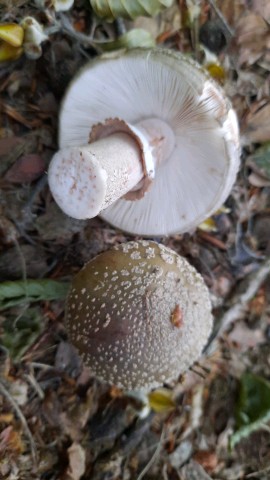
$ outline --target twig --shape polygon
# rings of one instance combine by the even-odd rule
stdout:
[[[221,21],[225,28],[227,33],[232,37],[234,36],[234,32],[230,26],[220,10],[217,6],[214,0],[208,0],[208,2],[211,6],[215,12],[218,17]]]
[[[20,420],[26,435],[28,438],[30,445],[32,457],[35,464],[37,463],[37,454],[36,449],[35,442],[26,420],[22,412],[17,403],[12,397],[2,383],[1,381],[0,383],[0,392],[9,402],[15,411]]]
[[[25,374],[25,377],[28,382],[29,382],[36,392],[41,400],[43,400],[45,396],[43,391],[39,385],[35,378],[32,374]]]
[[[267,467],[267,468],[246,475],[246,479],[255,478],[260,479],[264,477],[265,478],[266,478],[265,475],[266,473],[270,472],[270,467]]]
[[[38,362],[30,362],[30,366],[37,369],[46,370],[55,370],[55,367],[54,367],[50,365],[45,364]]]
[[[102,53],[102,50],[93,39],[89,37],[89,36],[77,31],[75,31],[72,25],[66,16],[60,13],[59,14],[60,22],[58,22],[59,29],[61,30],[78,41],[78,42],[88,46],[91,47],[97,51],[97,53]],[[57,26],[57,21],[56,24]]]
[[[26,262],[21,248],[19,243],[17,239],[16,238],[14,240],[13,239],[14,245],[20,259],[22,272],[22,280],[23,280],[25,284],[27,280],[27,273]]]
[[[224,242],[223,242],[219,239],[215,237],[214,237],[210,234],[209,233],[199,229],[198,232],[198,234],[199,238],[200,238],[211,244],[217,248],[223,251],[227,251],[227,247]]]
[[[80,44],[82,44],[86,46],[91,47],[96,50],[97,53],[102,53],[102,51],[93,39],[91,34],[90,36],[83,33],[79,32],[74,29],[72,24],[66,15],[61,12],[58,12],[58,19],[51,11],[47,10],[45,11],[48,21],[50,22],[50,26],[45,29],[45,33],[49,36],[58,32],[63,32],[70,37],[74,39]]]
[[[213,341],[215,338],[220,337],[223,332],[228,329],[230,325],[244,316],[248,308],[248,304],[256,294],[261,286],[264,282],[270,273],[270,258],[267,258],[256,272],[246,277],[240,286],[247,284],[247,286],[244,292],[239,294],[239,293],[234,296],[231,301],[232,306],[218,319],[217,323],[217,327],[214,332],[207,347],[206,352],[211,353],[215,350],[216,346],[216,341]]]
[[[193,373],[204,380],[205,380],[207,375],[204,373],[200,372],[200,371],[195,369],[194,366],[191,366],[190,369]]]
[[[137,480],[142,480],[145,475],[149,470],[154,463],[158,457],[160,453],[165,435],[165,429],[164,427],[161,433],[160,439],[156,449],[153,455],[150,460],[141,472],[137,478]]]
[[[268,258],[256,272],[250,275],[249,279],[249,283],[245,292],[235,297],[232,302],[233,304],[231,308],[226,312],[222,319],[221,329],[220,327],[219,333],[221,333],[233,322],[245,314],[248,304],[256,294],[262,284],[270,273],[270,258]]]

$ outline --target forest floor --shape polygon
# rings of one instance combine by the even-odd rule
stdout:
[[[23,54],[18,59],[0,64],[0,311],[0,477],[9,480],[143,480],[207,480],[270,479],[270,471],[270,123],[270,6],[267,0],[179,1],[155,17],[109,23],[96,17],[87,1],[77,0],[69,11],[56,14],[51,1],[0,0],[0,23],[18,23],[29,14],[43,26],[48,36],[32,59]],[[157,239],[187,258],[203,276],[210,290],[215,320],[214,337],[199,362],[174,384],[157,390],[149,397],[150,411],[144,415],[146,405],[117,388],[97,381],[82,365],[75,350],[68,341],[64,326],[64,300],[70,280],[86,261],[115,244],[134,239],[97,218],[87,221],[76,221],[65,216],[54,203],[47,185],[46,169],[57,146],[58,109],[64,91],[77,70],[88,60],[100,54],[106,42],[116,42],[120,35],[136,28],[144,28],[156,43],[193,56],[222,84],[239,117],[242,151],[241,166],[235,186],[223,209],[192,233]],[[28,282],[28,290],[25,296],[24,282]]]

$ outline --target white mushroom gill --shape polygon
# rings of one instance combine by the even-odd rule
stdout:
[[[133,127],[156,120],[166,127],[161,135],[165,140],[160,151],[163,158],[159,160],[155,159],[155,177],[150,189],[139,201],[128,200],[128,197],[121,198],[100,213],[103,219],[116,226],[133,234],[150,235],[165,235],[190,231],[221,206],[229,194],[236,177],[239,164],[239,148],[238,127],[236,117],[221,88],[195,63],[175,52],[159,49],[150,50],[133,50],[112,58],[101,58],[86,66],[73,81],[64,99],[60,117],[60,132],[59,141],[61,149],[70,146],[79,147],[87,144],[91,127],[110,118],[120,118]],[[166,162],[163,154],[168,151]],[[119,149],[119,164],[122,157]],[[123,194],[119,188],[119,197]]]
[[[149,389],[176,379],[182,373],[199,357],[206,343],[212,327],[211,305],[208,290],[200,274],[183,258],[170,249],[154,242],[142,240],[123,244],[101,254],[91,261],[77,274],[73,280],[67,302],[66,313],[66,325],[71,340],[77,348],[87,366],[99,377],[108,382],[114,383],[126,389]]]

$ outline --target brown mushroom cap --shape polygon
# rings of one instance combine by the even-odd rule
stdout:
[[[201,275],[183,258],[170,249],[154,242],[142,240],[125,243],[99,255],[84,266],[82,270],[74,277],[67,302],[66,315],[66,324],[71,341],[75,344],[85,363],[101,379],[127,389],[150,389],[174,379],[188,368],[199,356],[208,339],[212,325],[211,305],[208,290]]]

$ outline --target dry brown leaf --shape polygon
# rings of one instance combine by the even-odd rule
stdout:
[[[268,256],[270,255],[270,238],[269,234],[270,228],[270,218],[268,208],[264,209],[266,205],[261,203],[262,207],[259,213],[255,214],[252,220],[253,225],[252,230],[252,243],[254,246],[255,250],[261,252],[263,255]],[[260,293],[259,291],[255,298],[260,297]],[[258,198],[258,204],[260,207],[260,201]],[[268,300],[265,299],[266,305]],[[266,295],[265,291],[264,293],[265,297]]]
[[[19,238],[19,234],[14,224],[8,219],[3,215],[0,214],[0,235],[1,241],[0,243],[4,245],[14,245],[18,239]]]
[[[1,103],[0,106],[7,115],[9,117],[28,128],[31,128],[37,126],[39,122],[36,120],[30,121],[26,118],[18,111],[14,108],[8,104]]]
[[[67,472],[67,478],[71,480],[78,480],[81,478],[85,471],[85,465],[86,459],[85,450],[79,444],[74,442],[68,449],[69,465]]]
[[[265,79],[258,73],[253,72],[249,70],[239,70],[238,75],[236,86],[237,92],[244,96],[257,96],[259,91],[265,89]],[[267,98],[268,92],[263,96]],[[241,115],[241,110],[237,110]]]
[[[260,317],[259,316],[263,315],[267,307],[267,300],[266,295],[265,288],[261,288],[257,293],[255,297],[253,298],[249,304],[249,312],[253,315]]]
[[[217,467],[218,461],[217,453],[214,452],[214,451],[210,451],[198,450],[193,457],[193,459],[199,463],[207,472],[211,472],[212,471]]]
[[[19,279],[22,277],[22,256],[24,259],[26,270],[27,278],[38,278],[43,276],[48,270],[48,265],[46,261],[46,252],[41,245],[28,245],[20,244],[20,250],[17,246],[13,246],[10,248],[5,248],[0,253],[0,281]],[[1,216],[0,221],[1,223]]]
[[[7,155],[10,151],[10,150],[14,148],[18,145],[23,143],[23,141],[21,138],[14,136],[6,136],[2,138],[0,138],[0,156],[2,156]]]
[[[269,0],[252,0],[252,9],[253,11],[258,13],[269,22],[270,22],[270,4]]]
[[[177,468],[181,467],[184,463],[186,463],[191,456],[193,451],[193,447],[192,443],[188,440],[184,440],[179,444],[173,452],[169,454],[169,460],[172,467]]]
[[[248,12],[241,16],[236,26],[235,41],[237,46],[238,62],[239,66],[246,65],[252,65],[264,56],[267,52],[267,45],[269,41],[270,31],[269,26],[263,18],[258,14],[252,12]]]
[[[246,326],[243,322],[238,322],[235,326],[233,330],[229,335],[230,341],[237,343],[237,348],[241,351],[245,351],[250,348],[254,348],[257,345],[265,341],[264,332],[260,329],[252,330]]]
[[[83,430],[87,422],[96,412],[98,408],[98,404],[99,394],[97,385],[93,384],[92,386],[88,388],[84,401],[77,399],[77,401],[74,401],[69,410],[60,414],[60,419],[62,426],[63,431],[76,443],[81,439],[83,434]]]
[[[3,413],[1,414],[0,415],[0,423],[5,423],[9,424],[10,423],[14,420],[14,416],[13,413]]]
[[[14,430],[12,426],[7,426],[0,434],[0,459],[2,455],[5,457],[5,452],[7,452],[11,454],[19,454],[23,452],[24,448],[20,433]]]
[[[84,228],[85,221],[81,220],[72,219],[64,214],[60,209],[55,203],[56,202],[52,202],[47,204],[46,213],[37,217],[35,224],[39,234],[40,238],[45,241],[52,241],[59,242],[64,244],[68,244],[75,233],[77,233]]]
[[[259,15],[252,12],[248,12],[241,16],[236,26],[236,33],[237,41],[238,45],[247,44],[251,46],[256,42],[254,42],[255,38],[259,38],[269,30],[267,24],[263,18]]]
[[[263,176],[257,173],[253,172],[248,176],[249,183],[253,186],[261,188],[263,187],[270,186],[270,180]]]
[[[6,173],[4,178],[9,182],[21,184],[22,183],[29,183],[34,181],[40,177],[44,172],[46,167],[46,163],[40,155],[32,153],[34,154],[22,155],[11,167]]]
[[[266,142],[270,140],[270,102],[262,104],[262,102],[256,105],[258,106],[257,111],[255,104],[252,110],[247,116],[245,120],[245,125],[243,128],[243,140],[245,140],[256,143],[261,143]]]
[[[165,10],[155,17],[150,18],[146,17],[137,17],[133,23],[129,22],[132,28],[141,28],[145,29],[152,34],[153,38],[157,38],[158,37],[165,32],[169,31],[172,32],[176,32],[179,30],[181,23],[181,18],[180,11],[178,5],[173,5],[173,6]]]
[[[194,460],[191,460],[188,464],[181,468],[180,472],[179,470],[181,480],[192,480],[190,479],[199,480],[211,480],[211,478],[206,472],[200,464]]]
[[[236,22],[244,11],[246,7],[245,2],[246,4],[245,0],[216,0],[216,4],[220,11],[224,16],[226,20],[232,28],[234,26]]]

